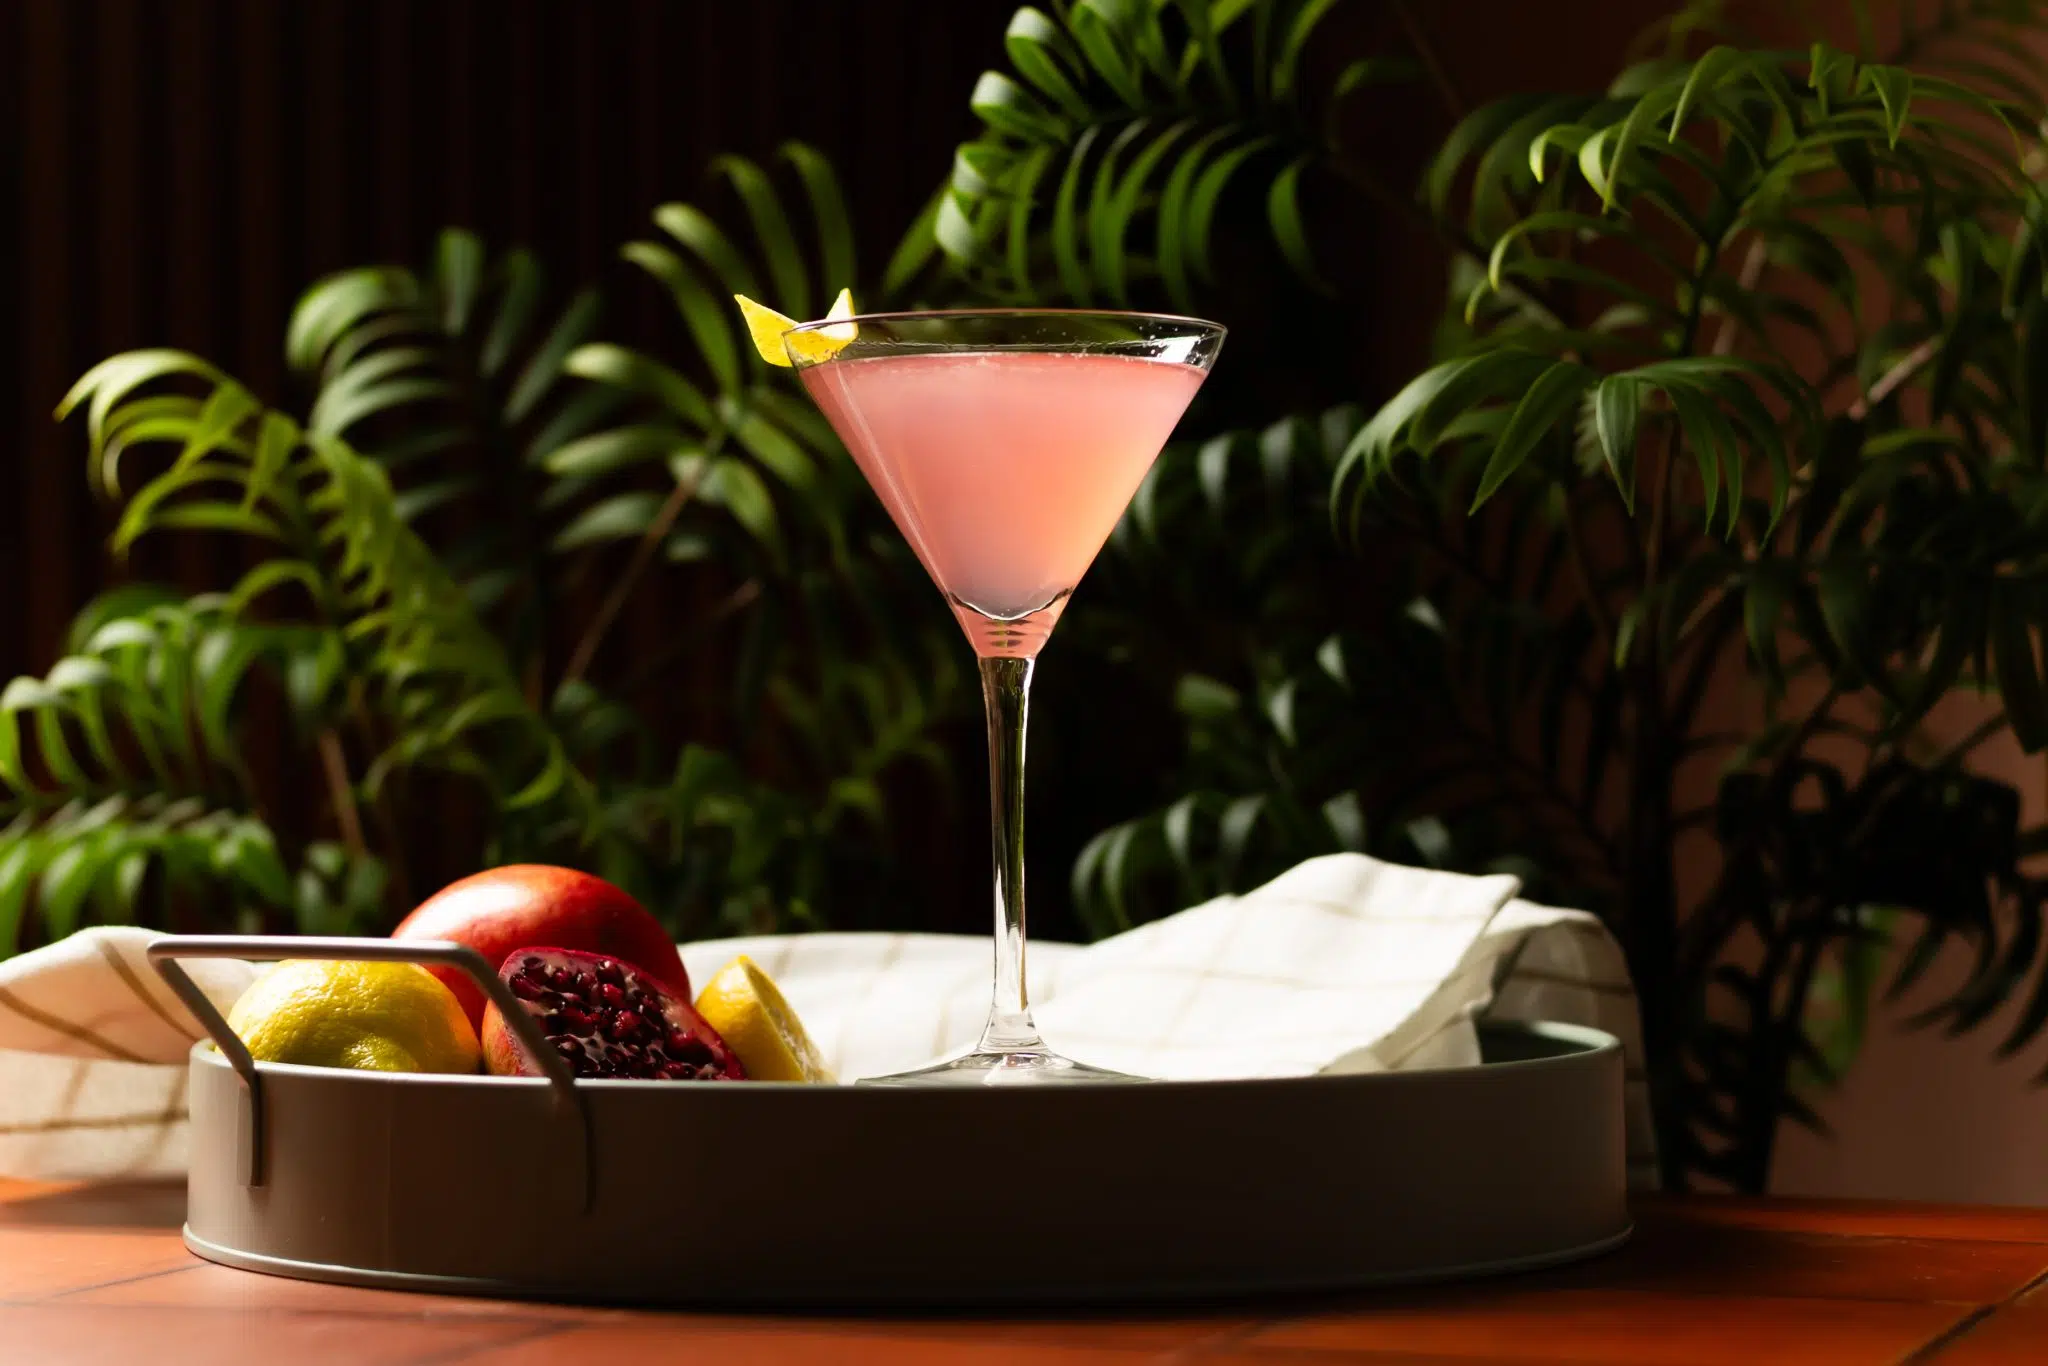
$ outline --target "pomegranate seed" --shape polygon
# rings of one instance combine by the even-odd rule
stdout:
[[[578,1077],[610,1079],[730,1080],[717,1043],[702,1030],[687,1004],[626,963],[605,956],[539,949],[520,955],[502,975],[557,1052]]]

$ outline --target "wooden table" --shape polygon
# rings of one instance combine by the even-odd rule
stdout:
[[[1598,1362],[1645,1366],[1703,1363],[2048,1363],[2048,1211],[1750,1200],[1655,1200],[1640,1207],[1638,1235],[1624,1251],[1578,1267],[1458,1286],[1228,1306],[1179,1315],[1048,1317],[1009,1320],[718,1317],[449,1298],[316,1285],[228,1270],[193,1259],[178,1240],[183,1190],[164,1186],[57,1187],[0,1182],[0,1361],[10,1366],[271,1366],[458,1364],[470,1366],[846,1363],[1085,1366],[1148,1362],[1328,1366],[1346,1363]]]

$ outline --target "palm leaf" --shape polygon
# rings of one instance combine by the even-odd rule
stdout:
[[[1171,6],[1079,0],[1055,18],[1030,7],[1017,12],[1005,41],[1019,80],[993,72],[983,77],[970,104],[984,124],[981,136],[961,148],[937,214],[936,241],[976,292],[1000,300],[1132,305],[1156,300],[1190,312],[1201,307],[1199,283],[1215,278],[1215,224],[1241,200],[1265,218],[1268,249],[1312,288],[1325,287],[1301,201],[1301,182],[1328,180],[1338,155],[1330,118],[1319,124],[1307,115],[1312,102],[1333,103],[1332,92],[1305,88],[1302,59],[1333,8],[1327,0],[1195,0]],[[1334,99],[1400,73],[1391,63],[1368,63],[1352,67],[1338,80]]]

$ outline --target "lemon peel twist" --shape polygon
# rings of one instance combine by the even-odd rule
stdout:
[[[743,295],[734,295],[758,354],[771,366],[793,368],[792,350],[803,361],[816,363],[829,360],[858,336],[857,325],[849,321],[855,312],[850,289],[842,289],[822,322],[840,324],[787,337],[792,330],[805,325]]]

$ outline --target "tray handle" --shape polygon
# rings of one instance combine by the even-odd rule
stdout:
[[[301,959],[414,963],[453,967],[465,972],[497,1007],[527,1056],[544,1073],[559,1121],[574,1143],[576,1163],[583,1169],[582,1210],[588,1211],[594,1192],[587,1110],[570,1066],[547,1042],[535,1021],[489,964],[472,948],[448,941],[402,941],[372,938],[276,936],[163,936],[151,942],[145,951],[153,967],[199,1022],[241,1079],[245,1101],[243,1132],[245,1185],[263,1185],[264,1113],[262,1079],[246,1046],[211,1001],[176,960],[183,958],[228,958],[258,960]]]

